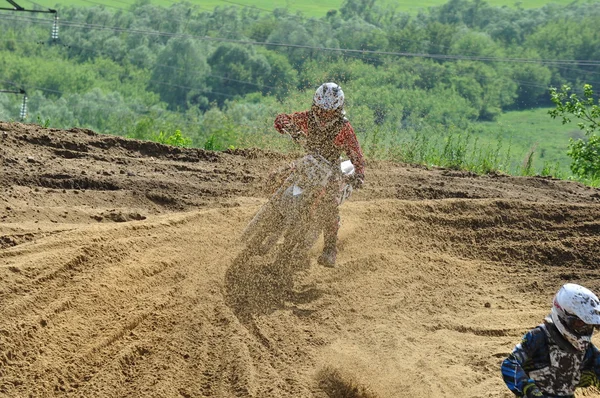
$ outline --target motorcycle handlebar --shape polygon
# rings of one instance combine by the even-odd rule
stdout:
[[[293,132],[292,132],[285,128],[283,128],[282,131],[289,136],[295,141],[293,142],[300,143],[301,145],[300,141],[303,135],[299,129]]]
[[[349,160],[350,166],[347,171],[342,168],[342,171],[344,182],[350,185],[354,188],[358,188],[362,186],[362,180],[359,175],[356,175],[354,171],[354,166]],[[304,134],[302,133],[300,129],[296,128],[294,132],[292,132],[287,128],[282,128],[282,131],[286,134],[291,137],[294,142],[305,148],[306,148],[306,143]],[[297,127],[292,125],[291,125],[291,127]]]

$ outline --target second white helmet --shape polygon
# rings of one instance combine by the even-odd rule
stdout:
[[[342,109],[344,104],[344,94],[340,86],[335,83],[329,82],[321,85],[316,91],[313,98],[313,103],[320,108],[326,110],[331,110]]]
[[[590,341],[595,326],[600,326],[600,301],[597,296],[585,287],[575,284],[568,283],[562,286],[554,298],[551,313],[551,319],[557,328],[566,340],[578,350],[585,350]]]

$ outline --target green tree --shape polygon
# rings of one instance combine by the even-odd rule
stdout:
[[[600,60],[600,36],[598,32],[598,16],[582,17],[578,16],[568,19],[564,18],[550,21],[544,26],[539,29],[526,40],[525,46],[537,52],[542,59],[563,60]],[[554,74],[553,82],[562,82],[566,81],[575,82],[589,81],[589,73],[596,73],[597,66],[583,63],[572,67],[552,67]]]
[[[298,23],[297,19],[287,18],[282,18],[277,26],[271,33],[267,39],[267,42],[274,43],[287,43],[292,45],[305,46],[318,46],[317,40],[308,31],[303,25]],[[285,47],[276,50],[286,55],[291,65],[297,69],[305,62],[314,58],[319,52],[306,48]]]
[[[366,22],[372,24],[379,26],[388,18],[389,20],[390,8],[384,8],[379,5],[382,3],[375,0],[344,0],[340,8],[340,11],[342,18],[348,20],[357,17]]]
[[[516,95],[516,83],[491,66],[479,62],[467,61],[458,61],[448,66],[449,72],[447,75],[449,83],[459,94],[470,101],[475,108],[479,109],[479,120],[493,120],[501,113],[501,109],[512,104]]]
[[[422,26],[412,21],[411,21],[402,28],[395,27],[387,32],[387,38],[389,43],[388,48],[389,51],[402,52],[408,52],[417,53],[426,51],[426,33]]]
[[[544,65],[532,63],[525,63],[512,68],[512,77],[518,84],[515,102],[515,107],[520,109],[538,106],[547,102],[547,88],[551,80],[551,71]]]
[[[387,37],[384,31],[376,26],[366,22],[358,17],[354,17],[343,24],[336,32],[336,36],[339,41],[341,48],[347,48],[363,50],[370,50],[375,51],[379,49],[385,49],[388,45]],[[376,59],[377,57],[371,54],[370,58]]]
[[[256,53],[253,47],[248,48],[238,44],[227,43],[218,46],[208,60],[208,62],[215,74],[211,75],[209,79],[209,83],[212,88],[213,94],[209,97],[213,100],[222,105],[226,99],[262,90],[265,80],[268,80],[271,70],[269,63],[264,55]]]
[[[340,8],[341,15],[345,19],[349,19],[358,16],[363,18],[368,15],[371,11],[375,3],[375,0],[345,0]]]
[[[246,33],[252,40],[260,42],[265,42],[268,38],[271,33],[277,25],[277,20],[272,18],[264,18],[249,26]]]
[[[282,54],[262,48],[257,49],[257,53],[263,55],[270,66],[270,73],[263,75],[261,80],[263,81],[264,85],[262,92],[265,94],[275,95],[279,99],[283,98],[290,90],[295,89],[298,83],[298,73],[290,64],[287,58]]]
[[[456,55],[481,56],[501,56],[501,50],[498,44],[495,43],[488,34],[469,30],[457,36],[451,46],[450,53]]]
[[[210,71],[203,49],[193,40],[189,38],[173,37],[159,55],[152,71],[150,88],[160,95],[161,100],[167,103],[170,109],[186,109],[189,105],[206,106],[208,102],[205,97],[209,92],[206,81]]]
[[[600,137],[594,133],[600,129],[600,106],[594,104],[594,96],[591,84],[585,84],[583,90],[583,99],[576,94],[571,92],[571,88],[565,84],[560,91],[555,88],[550,89],[551,100],[557,107],[549,112],[552,118],[561,117],[564,124],[571,122],[569,115],[574,116],[581,121],[577,123],[578,127],[585,132],[587,139],[570,140],[568,154],[572,159],[571,170],[577,177],[596,179],[600,177]]]
[[[430,54],[448,54],[449,50],[453,44],[455,36],[459,29],[456,26],[443,24],[438,22],[433,22],[426,25],[426,34],[427,46],[425,51]]]

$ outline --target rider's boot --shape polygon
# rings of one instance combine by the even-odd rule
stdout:
[[[339,211],[335,202],[334,204],[325,215],[326,223],[323,229],[324,243],[324,249],[317,261],[320,265],[327,267],[334,267],[336,262],[337,252],[337,241],[338,231],[340,226]]]
[[[337,236],[332,237],[325,237],[325,243],[324,248],[322,253],[319,257],[317,261],[320,265],[327,267],[334,267],[336,262],[337,252]]]

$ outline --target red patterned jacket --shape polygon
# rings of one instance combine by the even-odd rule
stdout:
[[[345,118],[338,123],[328,126],[319,126],[313,117],[312,111],[308,110],[309,111],[297,112],[290,114],[280,114],[275,118],[274,126],[277,131],[283,134],[285,133],[284,129],[291,125],[296,126],[302,133],[306,135],[309,151],[314,150],[324,156],[331,161],[337,160],[343,151],[355,167],[355,172],[362,177],[364,176],[365,163],[363,154],[355,133],[349,121]]]

